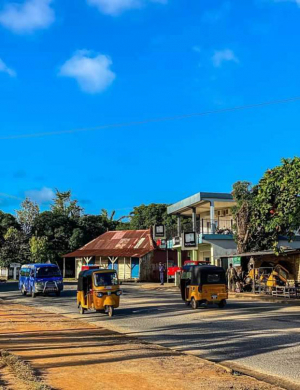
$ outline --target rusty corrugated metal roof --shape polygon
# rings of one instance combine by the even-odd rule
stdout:
[[[105,233],[88,243],[84,246],[75,251],[62,256],[63,257],[78,257],[95,256],[136,257],[141,257],[155,249],[151,234],[150,228],[149,230],[136,230],[114,231],[110,231]]]

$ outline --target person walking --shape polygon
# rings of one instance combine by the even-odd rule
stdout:
[[[164,270],[164,266],[160,261],[159,266],[159,272],[161,285],[164,285],[164,274],[165,268]]]
[[[237,279],[237,273],[232,263],[231,263],[228,269],[227,270],[226,274],[229,285],[229,290],[232,292],[236,291],[235,290],[236,283]]]

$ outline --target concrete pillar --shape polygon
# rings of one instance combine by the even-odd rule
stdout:
[[[196,232],[196,225],[197,227],[196,222],[197,222],[196,219],[196,208],[193,208],[192,211],[192,224],[193,232]]]
[[[181,217],[179,213],[177,216],[177,236],[179,236],[180,238],[181,234]]]
[[[215,212],[214,201],[211,201],[210,204],[210,217],[211,229],[211,233],[215,233],[215,221],[214,223],[215,217]]]
[[[182,255],[181,248],[178,248],[177,251],[177,259],[178,267],[182,267]]]
[[[198,251],[197,250],[193,250],[192,253],[192,259],[190,260],[194,261],[198,261]]]

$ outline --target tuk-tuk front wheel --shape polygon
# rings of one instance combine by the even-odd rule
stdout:
[[[112,306],[108,306],[107,311],[109,317],[112,317],[114,314],[114,307]]]
[[[31,291],[31,297],[34,298],[36,297],[36,293],[32,290]]]
[[[192,310],[193,308],[194,310],[198,308],[199,306],[199,302],[193,297],[191,301]]]
[[[21,294],[24,296],[28,295],[27,294],[24,284],[21,289]]]
[[[79,312],[82,316],[85,312],[85,310],[80,304],[79,308]]]
[[[225,299],[223,300],[218,303],[218,307],[220,308],[224,308],[226,305],[226,300]]]

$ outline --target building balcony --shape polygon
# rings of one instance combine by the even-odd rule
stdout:
[[[172,239],[175,237],[180,237],[182,233],[187,232],[192,232],[194,231],[199,234],[204,234],[233,235],[233,224],[234,223],[232,219],[212,219],[214,220],[208,219],[201,219],[196,222],[195,228],[192,223],[185,223],[181,224],[180,231],[176,228],[167,231],[167,238]]]

